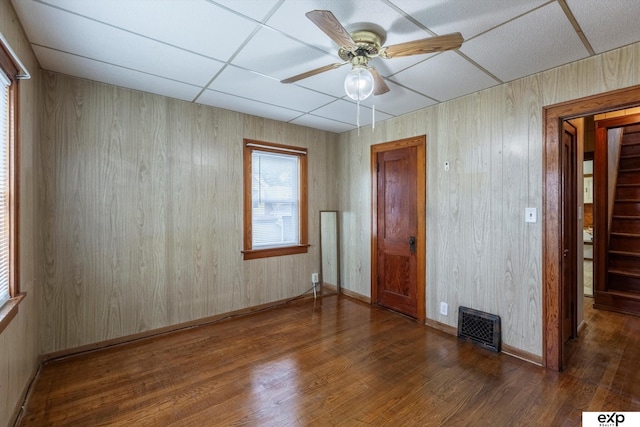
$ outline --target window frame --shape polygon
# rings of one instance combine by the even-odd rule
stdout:
[[[306,253],[308,252],[308,178],[307,174],[308,162],[307,148],[284,145],[244,138],[243,143],[243,218],[244,222],[243,241],[243,254],[244,260],[248,260],[279,256]],[[254,151],[297,156],[299,169],[298,184],[299,184],[298,215],[299,243],[295,245],[266,247],[268,248],[253,249],[252,235],[252,156]]]
[[[20,127],[19,112],[19,83],[22,78],[28,78],[28,73],[24,75],[19,74],[23,68],[6,42],[4,37],[0,37],[0,71],[12,82],[8,87],[8,125],[7,129],[8,159],[8,169],[7,173],[9,201],[8,200],[9,230],[9,299],[0,308],[0,333],[4,331],[18,312],[18,306],[27,293],[20,293],[19,278],[19,185],[18,179],[19,175],[19,131]],[[1,149],[5,142],[0,142]]]

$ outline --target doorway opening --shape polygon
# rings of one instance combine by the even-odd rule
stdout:
[[[560,371],[565,367],[566,359],[563,336],[563,322],[566,308],[564,292],[567,286],[575,286],[563,274],[564,245],[566,234],[564,226],[563,172],[563,121],[633,107],[640,105],[640,86],[633,87],[593,96],[546,107],[543,110],[543,213],[545,220],[543,226],[543,356],[545,366],[551,370]]]
[[[640,315],[640,226],[640,115],[637,108],[614,112],[596,121],[595,132],[595,165],[596,177],[595,194],[596,200],[595,209],[596,240],[594,244],[595,256],[598,260],[595,264],[595,307],[628,314]]]
[[[563,121],[564,148],[563,153],[563,193],[570,186],[570,191],[562,197],[564,239],[562,276],[566,281],[562,295],[563,305],[563,332],[562,341],[565,346],[570,339],[577,338],[585,324],[587,306],[625,313],[638,314],[639,310],[634,310],[633,301],[640,289],[640,221],[640,107],[569,119]]]

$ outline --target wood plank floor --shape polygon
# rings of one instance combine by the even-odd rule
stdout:
[[[587,326],[580,339],[570,344],[570,369],[559,374],[503,354],[496,354],[414,322],[402,316],[343,297],[332,296],[316,302],[307,300],[251,315],[47,363],[36,378],[18,425],[25,426],[202,426],[235,425],[286,426],[290,425],[497,426],[580,426],[582,411],[640,411],[640,318],[590,309],[593,300],[585,299]]]

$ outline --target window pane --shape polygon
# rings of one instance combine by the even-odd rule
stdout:
[[[278,246],[289,246],[299,244],[298,206],[299,202],[299,195],[298,182],[299,176],[297,156],[256,151],[252,151],[252,244],[254,249]]]

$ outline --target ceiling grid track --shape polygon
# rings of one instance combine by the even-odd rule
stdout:
[[[371,109],[375,101],[376,122],[381,122],[622,47],[640,43],[636,17],[640,15],[640,1],[556,0],[484,0],[462,1],[367,0],[367,7],[359,7],[357,2],[322,0],[190,0],[187,8],[184,0],[152,2],[145,0],[8,0],[15,10],[41,68],[48,71],[250,115],[338,133],[355,130],[359,122],[349,118],[351,108]],[[347,74],[353,81],[355,74],[362,75],[368,90],[357,93],[345,87]]]
[[[557,0],[560,6],[569,20],[574,29],[587,50],[590,56],[594,56],[596,54],[594,50],[583,31],[569,7],[566,2],[566,0]]]

